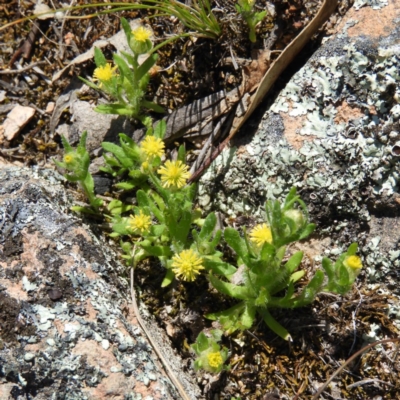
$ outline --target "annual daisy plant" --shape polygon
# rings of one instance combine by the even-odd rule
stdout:
[[[312,278],[297,287],[297,283],[306,277],[306,272],[302,269],[303,251],[287,254],[289,245],[306,238],[314,231],[315,225],[308,222],[308,214],[306,206],[293,187],[282,204],[278,201],[267,201],[265,208],[265,220],[251,228],[248,233],[244,226],[241,231],[227,226],[223,232],[218,227],[216,215],[211,213],[203,219],[200,211],[194,208],[196,184],[188,184],[189,174],[184,146],[179,147],[176,160],[168,160],[163,139],[167,125],[162,121],[154,125],[149,120],[146,135],[139,145],[125,134],[120,134],[120,146],[113,143],[103,143],[106,166],[103,171],[110,173],[117,182],[114,186],[123,194],[136,197],[129,205],[118,199],[111,200],[104,214],[111,224],[113,232],[109,236],[121,239],[121,247],[128,265],[135,266],[142,260],[150,257],[157,258],[165,269],[165,276],[161,286],[166,286],[177,280],[182,285],[195,285],[201,275],[207,278],[211,286],[222,296],[229,296],[237,302],[227,310],[217,310],[206,315],[208,319],[216,321],[221,331],[201,332],[192,348],[196,356],[195,369],[201,368],[213,373],[219,373],[227,368],[228,350],[219,344],[223,334],[231,335],[238,331],[250,329],[257,319],[262,319],[270,329],[285,340],[291,340],[289,332],[272,317],[270,310],[276,308],[292,308],[305,306],[311,303],[322,290],[344,295],[349,291],[362,268],[362,260],[357,254],[357,244],[353,243],[334,263],[325,256],[322,260],[322,270],[317,269]],[[65,152],[63,161],[56,164],[68,171],[67,179],[80,183],[89,200],[92,212],[98,212],[103,202],[94,195],[94,183],[89,171],[89,156],[85,148],[86,132],[75,151],[63,137]],[[232,253],[228,258],[221,250],[229,246],[236,256],[236,262],[232,264]],[[76,208],[77,211],[87,211],[87,208]],[[221,240],[225,242],[225,246],[219,247]]]
[[[81,79],[92,88],[104,92],[115,102],[110,104],[100,104],[94,110],[101,113],[123,115],[143,121],[145,117],[142,112],[143,107],[158,112],[164,112],[163,108],[156,104],[145,99],[146,92],[150,77],[149,71],[153,68],[157,60],[157,54],[149,54],[147,58],[145,56],[143,62],[140,62],[139,57],[149,53],[153,47],[151,39],[152,34],[150,30],[142,26],[132,30],[128,22],[123,17],[121,21],[127,40],[129,46],[132,53],[121,52],[121,55],[113,54],[113,64],[108,62],[100,49],[95,48],[94,57],[96,67],[93,74],[92,81],[82,78]]]

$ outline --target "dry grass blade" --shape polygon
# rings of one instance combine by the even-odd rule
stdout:
[[[319,389],[316,394],[312,397],[312,400],[317,400],[318,398],[336,376],[341,373],[344,368],[349,364],[357,357],[363,353],[371,348],[381,344],[393,342],[400,342],[400,338],[396,338],[394,339],[387,339],[378,341],[368,345],[363,348],[350,357],[346,362],[344,362],[342,366],[338,368],[323,386],[319,388]]]

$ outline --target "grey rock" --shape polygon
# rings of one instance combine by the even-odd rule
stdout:
[[[0,398],[73,399],[147,398],[174,399],[180,398],[161,369],[158,360],[137,323],[131,304],[128,284],[122,277],[125,268],[117,261],[117,255],[108,247],[105,237],[95,236],[88,226],[68,211],[73,202],[72,194],[64,189],[59,175],[51,171],[9,168],[2,166],[0,170],[0,327],[1,336],[0,357]],[[181,369],[181,361],[166,344],[169,340],[163,335],[161,347],[193,399],[201,398],[197,385]],[[55,296],[49,297],[49,291],[58,290]]]

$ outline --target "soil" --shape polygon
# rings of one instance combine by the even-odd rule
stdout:
[[[206,398],[230,399],[239,396],[243,399],[296,398],[310,399],[319,385],[328,379],[341,363],[367,343],[371,325],[377,323],[382,326],[382,334],[395,335],[397,331],[386,312],[387,296],[365,288],[362,280],[346,298],[321,294],[311,307],[293,310],[272,310],[274,317],[292,333],[294,339],[292,343],[281,340],[260,321],[254,328],[224,339],[223,344],[229,348],[231,369],[215,377],[203,372],[198,372],[198,381]],[[140,18],[152,27],[156,39],[181,32],[182,27],[176,19],[157,16],[147,11],[125,11],[92,17],[90,8],[69,13],[74,16],[88,16],[82,19],[54,20],[35,20],[39,28],[30,46],[25,43],[33,27],[31,22],[23,21],[0,32],[0,90],[6,91],[8,99],[0,104],[0,124],[5,119],[8,105],[19,104],[34,107],[38,112],[11,142],[4,141],[0,146],[0,156],[5,162],[54,168],[52,158],[62,153],[60,138],[50,132],[51,103],[55,101],[75,76],[91,76],[94,69],[93,61],[73,66],[58,80],[50,85],[37,70],[29,69],[20,73],[9,73],[5,68],[17,69],[18,62],[22,67],[37,62],[44,75],[50,77],[77,56],[88,50],[97,39],[112,36],[120,30],[120,18]],[[273,51],[282,50],[308,22],[319,8],[320,2],[307,0],[273,0],[277,17],[267,17],[258,28],[258,40],[254,44],[249,41],[245,24],[238,17],[232,0],[219,0],[211,3],[221,12],[222,35],[216,40],[200,38],[179,40],[159,51],[158,73],[152,78],[149,98],[170,111],[220,90],[228,91],[241,83],[241,69],[234,69],[232,58],[249,62],[268,41],[269,33],[278,28],[277,38],[268,47]],[[234,304],[211,290],[205,278],[201,278],[195,283],[176,282],[168,288],[160,288],[165,271],[153,261],[143,263],[138,272],[137,280],[140,284],[140,300],[146,303],[169,336],[189,368],[194,356],[187,349],[201,330],[213,326],[202,316],[214,310],[217,303],[221,311]],[[351,365],[331,386],[326,398],[379,399],[400,399],[399,362],[388,360],[384,352],[370,352]],[[339,4],[337,13],[305,50],[276,86],[276,91],[307,58],[351,4],[344,0]],[[31,14],[34,2],[0,4],[1,26]],[[1,299],[0,323],[8,332],[10,322],[18,313],[15,304],[5,304]],[[346,389],[350,384],[371,378],[370,384],[360,385],[350,391]],[[58,285],[64,296],[68,296],[68,290],[59,278]],[[313,265],[307,261],[303,266],[311,276]],[[89,98],[94,101],[99,97],[98,93],[89,92]],[[264,8],[267,1],[257,0],[257,7]],[[105,49],[106,58],[111,58],[112,47]],[[25,56],[17,51],[22,47],[28,50]],[[393,386],[383,386],[378,380],[388,382]],[[64,113],[62,120],[68,120],[70,114]],[[62,7],[62,3],[54,2],[55,7]],[[48,295],[58,298],[56,292]]]

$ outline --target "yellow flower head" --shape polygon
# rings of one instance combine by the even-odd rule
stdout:
[[[71,164],[74,160],[74,156],[71,154],[68,154],[64,155],[63,159],[66,164]]]
[[[144,161],[141,166],[141,172],[146,173],[150,172],[149,171],[149,169],[150,165],[148,161]]]
[[[360,257],[355,255],[353,255],[345,258],[344,262],[343,262],[345,266],[355,270],[358,270],[362,268],[363,266]]]
[[[267,224],[263,223],[265,224],[260,224],[258,225],[251,231],[250,236],[251,241],[253,241],[256,245],[261,246],[265,244],[266,243],[272,243],[273,238],[272,237],[272,233],[270,228]]]
[[[106,82],[112,79],[112,78],[117,67],[113,67],[108,63],[104,65],[99,67],[94,70],[93,77],[97,80]]]
[[[207,356],[207,360],[209,365],[213,368],[218,369],[223,363],[224,362],[220,352],[216,352],[212,353],[209,353]]]
[[[190,176],[187,166],[180,161],[171,161],[167,160],[165,165],[159,168],[157,172],[161,175],[162,186],[167,188],[172,187],[180,188],[185,186],[187,180]]]
[[[155,157],[162,157],[164,153],[164,149],[165,145],[163,141],[159,138],[157,138],[154,136],[146,136],[146,138],[142,141],[141,146],[142,151],[143,151],[147,158],[147,159],[151,159]]]
[[[204,268],[202,264],[202,258],[197,255],[192,249],[187,249],[189,250],[184,250],[178,254],[174,255],[172,259],[172,269],[176,276],[179,277],[181,276],[184,281],[194,281],[196,277],[200,272]]]
[[[149,29],[147,29],[142,26],[139,27],[132,31],[133,36],[135,40],[141,42],[145,42],[151,37],[152,33]]]
[[[142,210],[140,210],[139,215],[132,216],[132,214],[130,217],[129,226],[132,230],[136,231],[140,234],[142,234],[147,231],[150,228],[151,224],[151,217],[145,214],[144,214]]]

